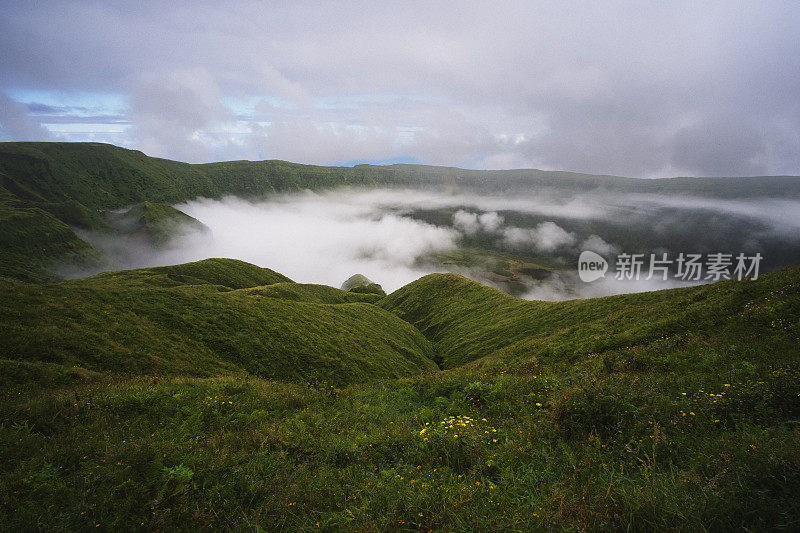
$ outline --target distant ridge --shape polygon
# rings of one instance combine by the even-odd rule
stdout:
[[[441,188],[485,192],[531,191],[542,187],[582,192],[593,191],[688,195],[732,199],[761,198],[800,198],[800,177],[786,176],[726,178],[668,178],[652,180],[537,170],[466,170],[458,168],[400,164],[384,166],[327,167],[276,161],[235,161],[201,164],[191,164],[150,157],[138,151],[101,143],[16,142],[0,144],[0,275],[32,281],[55,280],[48,267],[57,263],[83,263],[101,260],[100,254],[76,235],[71,228],[109,230],[103,212],[145,202],[172,204],[199,197],[218,198],[228,195],[257,197],[278,192],[328,189],[340,187],[396,187]]]

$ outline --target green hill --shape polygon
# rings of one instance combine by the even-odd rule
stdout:
[[[299,292],[320,295],[306,298],[286,297],[290,280],[269,270],[233,260],[212,259],[189,264],[123,272],[113,272],[52,285],[35,285],[11,281],[0,282],[0,319],[4,333],[0,339],[0,348],[6,367],[13,367],[15,362],[44,362],[96,371],[165,375],[215,375],[242,372],[279,380],[300,380],[338,384],[388,377],[396,377],[436,369],[431,359],[430,344],[411,326],[387,312],[363,302],[373,300],[330,288],[319,290],[303,285]]]
[[[274,271],[234,259],[213,258],[195,262],[161,267],[155,267],[133,270],[100,273],[92,277],[62,282],[61,286],[100,287],[110,286],[131,287],[150,285],[162,287],[174,287],[182,285],[217,285],[223,290],[238,289],[266,285],[292,283],[290,279]]]
[[[54,143],[0,143],[0,186],[20,201],[39,204],[68,222],[83,226],[93,223],[93,209],[120,208],[143,201],[176,203],[200,196],[215,198],[225,195],[253,196],[280,191],[326,188],[349,185],[434,185],[493,186],[502,190],[523,187],[546,186],[585,189],[625,190],[629,192],[668,192],[732,198],[773,197],[800,197],[800,179],[793,176],[738,178],[672,178],[651,180],[536,170],[513,170],[487,171],[417,165],[358,165],[354,167],[326,167],[275,161],[237,161],[203,164],[190,164],[149,157],[140,152],[100,143]]]
[[[800,266],[766,276],[754,282],[731,281],[698,287],[612,296],[604,298],[558,302],[524,301],[454,274],[434,274],[426,276],[402,288],[380,301],[379,305],[415,325],[432,343],[445,368],[452,368],[487,356],[501,356],[505,358],[544,357],[572,362],[581,358],[610,351],[646,346],[672,334],[712,335],[719,340],[753,334],[740,315],[743,302],[774,291],[785,291],[800,280]],[[776,357],[786,357],[796,349],[792,344],[776,343],[772,345]],[[791,309],[787,308],[778,320],[796,324],[795,315],[800,316],[800,309],[796,304]]]
[[[102,254],[77,236],[69,226],[50,213],[37,207],[14,207],[0,197],[0,277],[9,277],[32,282],[54,281],[58,276],[52,270],[63,264],[91,266],[102,263]]]
[[[381,299],[381,295],[373,293],[361,293],[354,291],[347,291],[323,285],[291,283],[276,283],[272,285],[250,289],[249,293],[265,297],[280,298],[286,300],[333,304],[360,302],[375,303]]]
[[[173,239],[189,232],[198,231],[209,231],[206,226],[194,218],[169,205],[144,201],[121,213],[112,212],[106,214],[105,220],[116,232],[127,235],[141,236],[156,247],[163,246]]]

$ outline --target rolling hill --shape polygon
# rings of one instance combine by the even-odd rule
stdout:
[[[288,277],[235,260],[212,259],[190,264],[117,273],[113,272],[53,285],[34,285],[4,280],[0,298],[0,322],[4,324],[0,345],[5,366],[36,361],[90,370],[142,374],[204,376],[246,372],[264,378],[324,382],[338,385],[372,379],[404,376],[437,369],[431,358],[430,343],[411,326],[387,312],[365,303],[358,295],[326,287],[303,286],[300,290],[292,290]]]
[[[501,356],[507,359],[536,356],[573,361],[591,354],[601,354],[607,351],[648,345],[675,333],[706,335],[732,339],[753,333],[740,315],[743,303],[771,293],[793,293],[800,275],[800,266],[763,277],[755,282],[725,282],[704,286],[554,303],[522,300],[454,274],[430,274],[396,291],[377,304],[416,326],[432,342],[436,353],[445,368],[453,368],[484,357]],[[794,304],[779,320],[793,322],[800,309]],[[790,343],[775,351],[775,357],[784,357],[797,349]]]

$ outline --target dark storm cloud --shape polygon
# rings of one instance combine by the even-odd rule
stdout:
[[[795,31],[800,25],[800,9],[795,2],[467,2],[344,3],[244,1],[224,6],[213,2],[171,2],[53,1],[7,4],[0,25],[0,90],[76,91],[121,94],[127,99],[132,127],[126,142],[157,155],[197,160],[265,156],[311,162],[405,158],[428,163],[483,167],[537,167],[640,176],[668,175],[795,174],[800,170],[800,47]]]

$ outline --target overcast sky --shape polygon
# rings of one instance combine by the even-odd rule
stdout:
[[[0,140],[96,140],[139,149],[150,155],[195,162],[234,159],[279,159],[318,164],[414,162],[475,168],[538,168],[637,176],[800,174],[800,3],[793,1],[616,1],[424,2],[114,1],[0,1]]]

